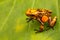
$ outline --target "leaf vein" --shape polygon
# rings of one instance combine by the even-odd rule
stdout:
[[[13,5],[10,10],[8,16],[7,16],[2,24],[1,28],[0,29],[1,32],[2,30],[4,27],[4,26],[8,20],[9,16],[11,15],[15,5],[16,1],[17,0],[14,0]]]

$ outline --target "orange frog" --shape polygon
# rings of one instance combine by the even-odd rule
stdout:
[[[26,22],[29,22],[34,19],[35,20],[39,21],[41,23],[40,28],[38,31],[41,32],[44,30],[44,23],[47,22],[49,23],[50,28],[53,28],[56,22],[57,18],[56,15],[52,20],[51,15],[52,11],[51,10],[43,9],[28,9],[26,13],[26,16],[30,17],[26,19],[29,20]]]

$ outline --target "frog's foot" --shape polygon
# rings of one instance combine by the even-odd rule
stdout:
[[[42,24],[39,29],[40,30],[35,29],[36,33],[43,32],[44,28],[44,26]]]

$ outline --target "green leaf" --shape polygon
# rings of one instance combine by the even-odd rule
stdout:
[[[0,0],[0,40],[60,40],[60,0]],[[52,12],[52,17],[57,16],[57,21],[55,27],[54,25],[54,30],[50,29],[50,30],[39,33],[35,34],[35,33],[34,29],[37,28],[38,29],[40,25],[40,23],[36,21],[35,20],[33,24],[33,22],[27,23],[26,20],[27,16],[25,14],[27,9],[29,9],[30,8],[35,8],[35,9],[39,8],[43,8],[47,9],[52,10],[53,14]]]

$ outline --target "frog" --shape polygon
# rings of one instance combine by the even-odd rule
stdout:
[[[41,24],[39,28],[39,30],[35,30],[40,32],[44,31],[44,23],[48,22],[49,26],[49,27],[53,29],[56,23],[57,19],[57,17],[55,15],[53,19],[51,15],[52,15],[52,10],[44,9],[28,9],[26,12],[26,16],[29,18],[26,18],[27,22],[30,22],[32,20],[36,20]]]

